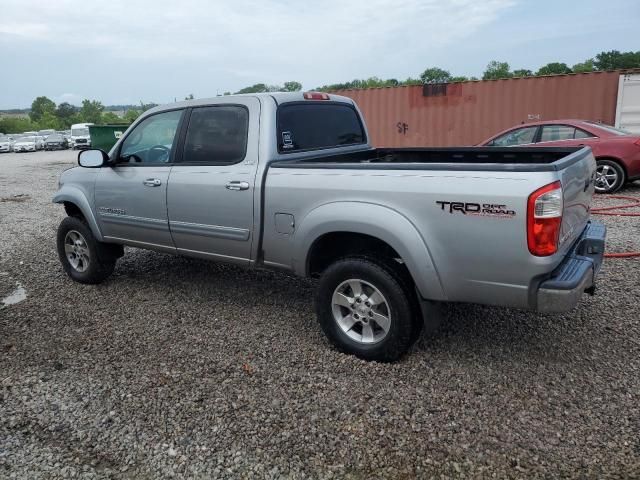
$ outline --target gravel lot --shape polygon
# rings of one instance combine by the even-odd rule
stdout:
[[[50,203],[59,173],[74,163],[75,151],[0,155],[0,300],[23,286],[26,300],[0,308],[0,478],[196,478],[243,477],[290,478],[537,477],[640,478],[640,282],[639,259],[608,260],[603,268],[597,296],[587,297],[575,311],[562,316],[540,316],[529,313],[469,305],[450,306],[440,331],[423,337],[405,359],[394,364],[367,363],[331,350],[313,317],[311,282],[271,272],[253,271],[129,248],[110,280],[98,287],[75,284],[64,275],[55,254],[55,230],[64,213],[61,207]],[[602,217],[610,227],[610,250],[640,249],[639,219]],[[620,193],[640,198],[640,183]]]

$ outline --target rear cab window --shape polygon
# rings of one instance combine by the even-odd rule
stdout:
[[[283,104],[278,107],[277,117],[278,151],[284,153],[324,149],[342,146],[362,144],[366,143],[366,136],[359,114],[353,106],[345,103],[331,102],[294,102]]]

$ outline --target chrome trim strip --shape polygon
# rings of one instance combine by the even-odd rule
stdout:
[[[169,223],[169,227],[172,233],[177,233],[232,240],[243,241],[248,241],[250,236],[250,231],[246,229],[213,225],[198,224],[189,222],[171,221]]]
[[[99,212],[99,217],[103,222],[113,224],[138,227],[156,230],[168,230],[168,224],[167,220],[157,219],[144,217],[140,217]]]

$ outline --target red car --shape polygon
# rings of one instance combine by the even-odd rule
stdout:
[[[554,120],[529,123],[510,128],[484,141],[480,145],[491,146],[590,146],[597,161],[596,193],[610,193],[614,192],[627,182],[640,179],[640,136],[607,125],[589,121],[577,120]]]

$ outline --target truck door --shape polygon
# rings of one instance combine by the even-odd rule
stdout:
[[[123,240],[130,244],[148,248],[175,251],[168,224],[166,199],[167,183],[172,162],[175,155],[176,135],[184,110],[171,110],[151,115],[140,122],[127,136],[115,154],[117,158],[115,165],[101,168],[95,183],[95,201],[98,220],[104,236],[108,239]]]
[[[258,98],[246,98],[227,103],[193,108],[190,113],[181,154],[171,171],[167,195],[169,225],[174,242],[178,251],[186,254],[245,264],[250,261],[253,235],[254,205],[254,186],[258,157],[260,104]]]

